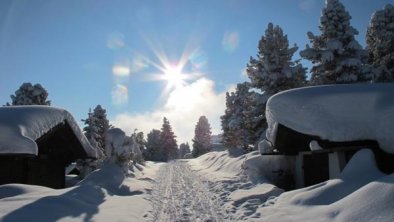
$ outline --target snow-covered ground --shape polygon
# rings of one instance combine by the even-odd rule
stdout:
[[[122,168],[116,165],[105,165],[99,170],[95,171],[82,181],[73,187],[59,190],[36,186],[16,184],[0,185],[0,221],[70,221],[146,221],[151,209],[149,198],[155,174],[161,164],[153,163],[148,162],[145,167],[134,167],[134,177],[125,177]]]
[[[178,160],[179,161],[173,161],[162,166],[157,173],[156,182],[152,193],[153,211],[153,221],[173,222],[174,221],[223,221],[223,212],[219,204],[215,199],[205,183],[198,174],[192,171],[186,162]]]
[[[394,201],[394,174],[387,175],[378,171],[371,151],[366,149],[357,152],[344,170],[340,178],[331,180],[306,188],[285,192],[269,182],[278,178],[275,173],[280,169],[291,168],[292,164],[278,155],[274,157],[260,156],[257,151],[243,155],[231,155],[226,151],[212,152],[195,159],[174,161],[169,163],[157,163],[147,162],[145,166],[135,167],[131,177],[125,177],[121,167],[109,164],[94,172],[74,187],[58,190],[36,186],[13,184],[0,186],[0,221],[198,221],[344,221],[394,221],[394,213],[392,205]]]

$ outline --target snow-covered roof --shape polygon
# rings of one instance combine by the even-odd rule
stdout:
[[[341,142],[363,140],[376,140],[381,148],[387,152],[394,154],[394,84],[390,83],[383,84],[348,84],[308,87],[290,90],[279,93],[273,96],[268,100],[266,108],[266,115],[268,123],[268,128],[266,132],[267,139],[273,142],[276,135],[276,130],[279,123],[291,129],[305,134],[317,136],[324,140],[328,140],[334,142]]]
[[[46,106],[11,106],[7,107],[0,107],[0,154],[29,154],[38,155],[38,149],[36,140],[48,132],[54,127],[61,123],[67,122],[72,129],[75,135],[80,142],[89,157],[96,157],[95,149],[91,146],[72,116],[68,111],[58,108]]]

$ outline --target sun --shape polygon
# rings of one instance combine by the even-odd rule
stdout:
[[[162,76],[163,80],[167,81],[168,87],[172,88],[175,87],[175,88],[183,85],[187,82],[184,81],[187,79],[187,75],[182,73],[182,69],[183,67],[179,65],[175,66],[169,65],[165,65]]]

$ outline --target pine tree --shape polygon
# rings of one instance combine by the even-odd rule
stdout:
[[[164,150],[161,146],[160,135],[161,135],[161,131],[156,129],[152,129],[147,135],[146,150],[145,154],[146,160],[159,161],[166,161],[166,156]]]
[[[251,151],[250,150],[249,146],[255,143],[256,136],[254,132],[257,123],[254,118],[254,110],[256,110],[256,106],[255,99],[256,93],[251,91],[250,84],[251,83],[245,82],[243,83],[237,84],[234,100],[235,109],[229,124],[230,129],[236,137],[235,142],[236,140],[237,147],[239,146],[243,148],[247,152]]]
[[[145,141],[143,132],[138,132],[136,128],[135,130],[131,137],[134,141],[135,142],[135,146],[133,152],[134,156],[133,157],[133,161],[136,163],[143,163],[144,161],[143,152],[145,151],[146,147],[146,141]]]
[[[197,157],[210,151],[211,151],[212,146],[211,141],[211,128],[207,118],[205,116],[201,116],[199,119],[195,128],[195,135],[193,141],[193,145],[192,156]]]
[[[89,109],[88,118],[84,120],[82,120],[86,126],[83,129],[84,132],[86,137],[87,137],[91,144],[93,146],[96,148],[100,156],[100,159],[104,159],[106,155],[104,151],[105,143],[105,134],[110,127],[109,122],[106,116],[106,110],[104,109],[99,105],[98,104],[92,113]]]
[[[31,83],[23,83],[17,91],[15,91],[15,95],[10,96],[12,100],[11,104],[7,103],[6,106],[15,105],[45,105],[49,106],[51,105],[51,101],[47,100],[48,94],[48,93],[45,88],[44,88],[39,84],[32,85]]]
[[[281,91],[293,88],[304,86],[306,81],[305,68],[301,65],[299,60],[292,61],[292,57],[298,48],[296,45],[289,47],[287,35],[284,35],[283,31],[279,26],[275,26],[270,22],[258,45],[258,53],[257,58],[251,57],[246,70],[248,76],[251,81],[249,86],[245,83],[237,87],[238,92],[235,93],[233,99],[234,107],[242,106],[242,110],[238,111],[242,124],[239,125],[238,132],[234,135],[238,137],[240,141],[232,141],[239,145],[243,146],[246,151],[249,151],[249,144],[256,144],[260,141],[267,126],[265,115],[265,108],[267,99],[271,96]],[[248,87],[256,90],[252,92]]]
[[[260,107],[265,104],[265,100],[259,101],[262,96],[259,94],[251,90],[251,84],[247,82],[237,84],[236,91],[231,93],[226,93],[226,107],[225,114],[221,117],[223,134],[222,141],[223,145],[229,148],[233,148],[242,147],[247,152],[251,151],[250,147],[257,143],[262,133],[261,129],[265,129],[265,119],[261,110],[265,109]]]
[[[350,25],[351,16],[346,10],[343,4],[336,0],[326,0],[326,6],[323,8],[319,28],[321,32],[321,36],[316,36],[310,32],[307,33],[309,39],[312,44],[312,48],[307,44],[306,49],[300,52],[301,57],[310,60],[313,64],[311,71],[311,84],[316,85],[327,84],[350,83],[366,81],[369,75],[369,67],[365,64],[367,56],[366,52],[356,40],[354,35],[358,35],[358,31]]]
[[[374,68],[374,73],[373,82],[394,82],[394,6],[388,3],[383,10],[376,11],[373,15],[367,30],[366,38],[368,54],[369,54],[369,62]]]
[[[176,137],[169,122],[165,116],[163,119],[163,124],[161,129],[160,140],[161,146],[162,148],[165,152],[165,160],[169,160],[176,159],[178,156],[178,147],[176,139],[175,140]]]
[[[181,145],[180,143],[179,152],[179,158],[185,158],[186,153],[187,154],[190,154],[191,152],[190,147],[188,143],[182,143]]]
[[[222,134],[222,144],[226,147],[231,148],[235,148],[237,145],[237,139],[234,132],[230,126],[230,122],[233,117],[234,112],[235,114],[235,109],[236,109],[234,101],[235,95],[232,91],[232,93],[226,92],[226,107],[225,112],[223,116],[221,116],[221,125],[223,133]]]
[[[246,72],[251,81],[252,86],[262,91],[267,95],[272,95],[284,90],[303,86],[305,82],[305,70],[299,62],[300,61],[292,61],[293,54],[297,51],[298,47],[295,45],[289,49],[289,44],[287,35],[284,35],[282,30],[279,26],[275,26],[271,23],[269,23],[264,35],[261,39],[258,46],[259,52],[256,59],[250,57],[250,62],[247,66]]]

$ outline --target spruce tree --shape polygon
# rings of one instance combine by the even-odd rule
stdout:
[[[176,137],[169,122],[165,116],[163,119],[163,124],[161,129],[160,140],[161,146],[162,148],[165,152],[165,160],[169,160],[176,159],[178,156],[178,147],[176,139],[175,140]]]
[[[182,143],[181,145],[180,143],[179,152],[179,158],[185,158],[186,153],[187,154],[190,154],[191,152],[190,147],[188,143]]]
[[[205,116],[201,116],[198,121],[195,128],[195,135],[193,141],[193,145],[192,156],[197,157],[210,151],[211,151],[212,146],[211,141],[211,128],[207,118]]]
[[[234,103],[235,109],[230,122],[229,123],[230,130],[232,131],[236,138],[234,140],[238,147],[243,147],[244,151],[249,152],[250,150],[249,146],[254,144],[256,139],[255,131],[258,121],[256,122],[254,118],[255,115],[256,105],[255,97],[258,96],[255,92],[251,91],[250,84],[248,81],[243,83],[237,84],[236,90],[234,94]]]
[[[226,147],[230,148],[234,148],[237,147],[237,139],[234,132],[232,127],[230,127],[230,122],[232,119],[236,109],[234,101],[235,97],[235,93],[234,92],[228,93],[230,92],[226,92],[226,107],[224,115],[221,116],[221,125],[223,133],[222,134],[222,144]]]
[[[245,119],[241,128],[241,144],[248,152],[247,144],[253,142],[255,146],[262,138],[267,125],[265,115],[265,108],[267,99],[271,96],[281,91],[304,86],[306,81],[305,68],[301,65],[299,60],[293,61],[292,58],[298,47],[295,45],[290,48],[287,36],[279,26],[275,26],[270,22],[258,45],[258,51],[257,58],[251,57],[246,70],[248,76],[250,80],[250,86],[255,91],[249,93],[240,87],[246,87],[240,85],[238,89],[239,99],[236,99],[236,94],[234,100],[239,101],[235,107],[242,105],[240,103],[247,103],[242,106],[247,106],[242,115],[246,115]],[[243,99],[241,95],[246,95]],[[251,135],[252,131],[255,135]]]
[[[104,150],[105,144],[105,134],[110,127],[109,122],[106,116],[106,110],[104,109],[99,105],[98,104],[92,113],[89,109],[88,118],[84,120],[82,120],[86,126],[83,129],[85,135],[88,139],[90,141],[91,145],[95,147],[101,157],[100,159],[104,159],[106,155]]]
[[[369,63],[373,66],[374,70],[374,74],[373,79],[374,82],[394,82],[394,6],[388,3],[383,10],[376,11],[373,15],[367,30],[366,38],[368,54],[369,54]]]
[[[15,94],[10,96],[12,101],[11,100],[11,104],[7,103],[6,106],[15,105],[45,105],[49,106],[51,105],[51,101],[47,100],[48,94],[48,93],[45,88],[38,84],[33,85],[29,82],[27,83],[23,83],[18,90],[15,91]]]
[[[131,137],[134,141],[135,142],[135,146],[133,152],[134,156],[133,157],[133,161],[137,163],[143,163],[144,161],[143,152],[145,151],[146,147],[146,143],[143,132],[138,132],[136,128],[135,130]]]
[[[270,96],[284,90],[303,86],[305,82],[305,70],[299,62],[300,61],[292,61],[293,54],[297,51],[298,47],[295,45],[289,49],[289,43],[287,37],[279,26],[275,26],[271,23],[269,23],[264,35],[261,39],[258,46],[259,52],[256,59],[251,57],[246,70],[248,77],[250,78],[252,87],[256,88]]]
[[[311,61],[313,65],[311,72],[311,84],[314,85],[328,84],[349,83],[364,81],[368,80],[369,72],[369,68],[366,64],[367,53],[355,39],[355,35],[358,35],[358,31],[350,25],[351,16],[346,10],[343,4],[338,0],[326,0],[326,4],[322,11],[319,28],[322,35],[315,35],[311,32],[307,33],[309,39],[312,44],[312,49],[308,44],[304,50],[300,52],[301,57]]]
[[[166,156],[164,150],[161,145],[160,137],[161,135],[161,131],[156,129],[152,129],[147,135],[146,150],[145,154],[146,160],[159,161],[166,161]]]

